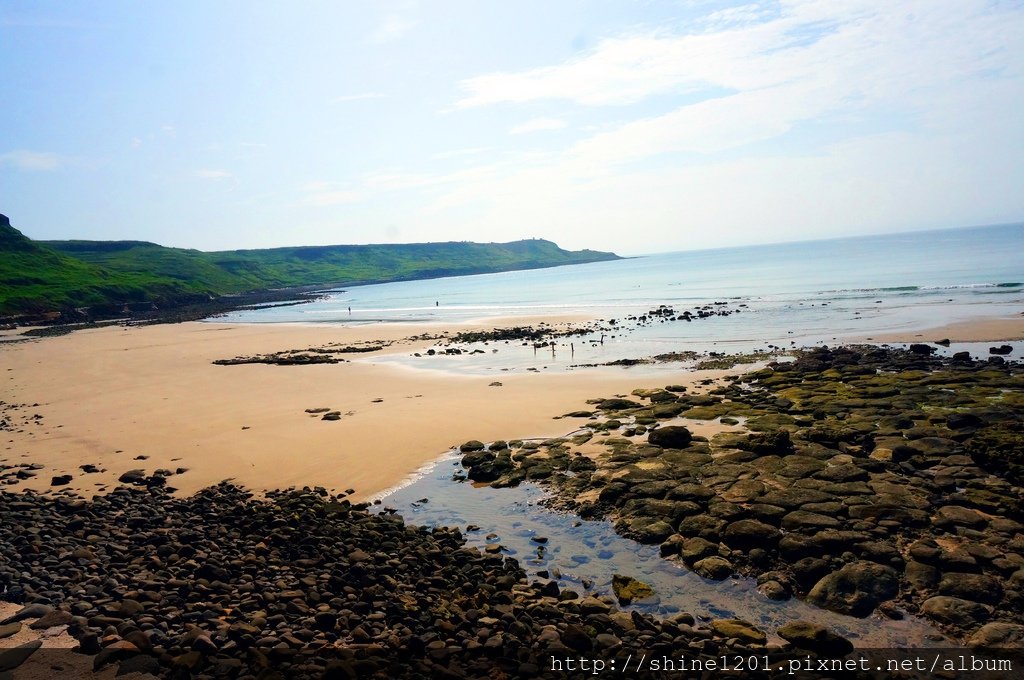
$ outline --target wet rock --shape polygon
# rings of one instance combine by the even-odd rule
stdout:
[[[869,616],[880,603],[895,596],[899,592],[898,575],[894,569],[871,562],[861,561],[848,564],[836,571],[823,577],[809,592],[807,598],[812,604],[840,613],[861,617]]]
[[[776,430],[748,435],[747,441],[739,443],[741,448],[762,455],[770,455],[774,454],[783,455],[790,453],[794,450],[789,431],[785,430]]]
[[[609,398],[601,401],[597,404],[598,408],[604,411],[617,411],[635,408],[639,408],[643,405],[634,401],[622,398]]]
[[[702,559],[693,564],[693,570],[702,577],[712,580],[723,580],[729,577],[734,571],[733,565],[727,560],[721,557],[715,556],[711,556]]]
[[[767,598],[774,601],[785,601],[791,597],[791,592],[785,585],[778,581],[774,580],[768,580],[758,585],[758,591]]]
[[[991,622],[983,626],[968,638],[967,645],[976,648],[1013,648],[1018,649],[1024,646],[1024,625],[1004,622]]]
[[[685,426],[663,426],[651,431],[648,435],[648,441],[651,445],[658,446],[669,449],[682,449],[687,447],[692,439],[692,434]]]
[[[991,613],[991,608],[979,603],[949,596],[935,596],[924,601],[921,607],[922,614],[938,622],[961,628],[971,628],[986,622]]]
[[[45,604],[37,603],[24,606],[15,613],[0,621],[0,625],[4,625],[28,619],[38,619],[54,611],[54,607]]]
[[[655,593],[652,587],[634,578],[625,575],[615,574],[612,580],[613,591],[620,604],[626,605],[639,600],[643,600],[652,597]]]
[[[470,440],[460,445],[460,451],[464,453],[483,450],[485,447],[484,443],[477,440]]]
[[[659,547],[660,554],[664,557],[681,554],[680,553],[686,543],[686,539],[681,534],[673,534],[666,539]]]
[[[72,622],[73,618],[72,613],[62,610],[53,610],[30,624],[30,628],[36,630],[43,630],[58,626],[67,625]]]
[[[840,526],[840,522],[833,517],[811,512],[799,510],[788,513],[782,518],[782,528],[787,531],[814,532],[824,529],[832,528],[836,528]]]
[[[955,526],[963,526],[977,529],[985,526],[989,522],[984,515],[972,508],[966,508],[961,506],[951,505],[947,505],[939,508],[936,514],[935,521],[936,526],[942,527]]]
[[[938,587],[939,595],[946,595],[988,604],[996,604],[1003,598],[1003,589],[998,579],[984,574],[948,572],[943,575]]]
[[[711,621],[711,627],[717,635],[727,638],[733,638],[747,644],[764,644],[767,639],[767,635],[762,631],[749,622],[738,619],[718,619]]]
[[[680,549],[680,555],[686,563],[691,564],[703,558],[718,554],[719,550],[717,544],[711,542],[704,538],[697,537],[686,539]]]
[[[742,519],[728,524],[722,536],[722,540],[730,546],[742,548],[772,546],[781,535],[778,529],[763,522],[751,519]]]
[[[641,516],[632,518],[625,518],[616,523],[616,528],[624,534],[640,543],[651,544],[659,544],[675,532],[672,527],[667,521],[654,517]]]
[[[119,482],[129,484],[144,485],[146,481],[146,474],[144,470],[140,469],[132,469],[122,474],[118,479]]]
[[[820,625],[801,620],[788,622],[777,630],[779,636],[791,643],[794,647],[826,656],[841,657],[853,651],[853,644],[848,640]]]

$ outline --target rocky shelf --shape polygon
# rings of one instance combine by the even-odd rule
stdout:
[[[588,518],[611,517],[619,533],[642,542],[660,544],[664,556],[680,561],[706,578],[723,579],[736,572],[756,577],[765,597],[776,599],[797,596],[819,606],[851,616],[920,614],[957,638],[977,645],[1024,645],[1024,377],[1018,365],[996,356],[978,362],[963,354],[943,359],[921,344],[904,350],[868,346],[801,351],[796,360],[733,377],[704,394],[684,394],[677,388],[635,391],[633,395],[592,400],[593,409],[566,415],[586,419],[584,434],[518,447],[500,441],[485,448],[479,441],[464,444],[463,459],[469,479],[505,487],[529,478],[550,485],[556,505]],[[744,432],[722,432],[709,439],[693,435],[678,419],[743,423]]]

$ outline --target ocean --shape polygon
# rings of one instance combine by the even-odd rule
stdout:
[[[1024,223],[659,254],[612,261],[535,270],[368,285],[329,291],[325,299],[302,305],[243,310],[218,318],[217,322],[347,324],[387,322],[416,323],[458,323],[495,317],[586,314],[605,319],[621,319],[665,305],[679,313],[708,305],[734,313],[686,322],[654,323],[622,332],[582,338],[558,344],[557,351],[538,356],[534,350],[504,353],[503,369],[513,369],[536,365],[570,367],[682,350],[733,352],[821,344],[896,332],[909,332],[982,317],[1019,315],[1024,309]],[[429,361],[429,366],[476,370],[495,363],[476,356]]]

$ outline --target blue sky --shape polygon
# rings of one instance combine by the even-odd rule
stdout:
[[[641,1],[489,2],[7,2],[0,8],[0,211],[33,238],[137,239],[206,250],[305,244],[549,238],[569,248],[593,247],[627,254],[1024,220],[1024,2],[970,0],[784,0],[776,2]]]

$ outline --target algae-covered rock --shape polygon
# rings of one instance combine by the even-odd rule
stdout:
[[[733,638],[748,644],[764,644],[767,639],[767,635],[751,623],[740,619],[718,619],[711,622],[711,628],[717,635],[727,638]]]
[[[727,560],[718,556],[711,556],[700,560],[693,564],[693,568],[694,572],[707,579],[720,581],[729,577],[734,571],[733,565]]]
[[[613,591],[620,604],[627,605],[639,600],[643,600],[654,596],[655,592],[651,586],[630,576],[616,574],[613,575],[612,584]]]
[[[778,635],[792,644],[796,648],[810,651],[824,655],[842,657],[854,650],[850,641],[820,625],[802,620],[788,622],[777,630]]]

